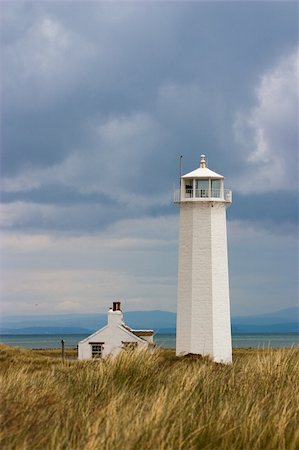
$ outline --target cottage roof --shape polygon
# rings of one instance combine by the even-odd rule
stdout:
[[[131,328],[124,324],[121,325],[121,326],[131,333],[138,337],[142,338],[144,336],[151,336],[155,333],[154,332],[153,330],[135,330]]]

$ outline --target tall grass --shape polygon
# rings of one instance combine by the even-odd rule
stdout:
[[[206,358],[194,357],[176,358],[172,351],[136,352],[124,353],[113,359],[94,361],[62,361],[52,355],[48,357],[28,350],[20,350],[0,345],[1,373],[2,449],[39,450],[54,449],[80,450],[213,449],[248,449],[252,450],[299,449],[299,397],[298,390],[299,370],[299,349],[235,351],[233,365],[214,364]]]

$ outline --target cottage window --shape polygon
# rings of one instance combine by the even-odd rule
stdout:
[[[105,343],[93,343],[92,345],[91,343],[92,351],[92,358],[100,358],[102,357],[103,345]]]
[[[136,349],[138,344],[137,342],[122,342],[123,346],[124,349],[128,351],[131,351]]]

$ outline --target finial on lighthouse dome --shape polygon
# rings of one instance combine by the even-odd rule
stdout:
[[[205,158],[205,155],[203,154],[201,154],[200,159],[200,168],[206,168],[207,166]]]

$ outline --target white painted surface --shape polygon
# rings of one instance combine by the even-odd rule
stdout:
[[[224,183],[223,178],[219,180],[220,185],[220,189],[216,189],[212,187],[212,182],[216,180],[208,179],[208,187],[206,190],[200,189],[196,189],[196,179],[187,178],[181,177],[180,196],[175,195],[174,198],[175,203],[179,203],[181,201],[207,201],[207,199],[214,201],[221,202],[225,201],[229,203],[233,202],[232,201],[232,194],[231,190],[224,189]],[[191,185],[192,189],[186,188]],[[203,190],[205,195],[202,196]]]
[[[197,179],[202,178],[223,179],[223,176],[211,170],[206,167],[202,168],[201,167],[191,172],[184,175],[183,176],[182,178],[193,178]]]
[[[179,202],[180,210],[179,249],[177,323],[177,332],[176,353],[180,355],[189,353],[209,355],[217,362],[231,363],[232,359],[228,270],[226,220],[226,207],[230,202],[224,199],[216,201],[209,199],[201,199],[201,201],[190,201],[186,199]]]
[[[149,344],[153,344],[153,336],[145,336],[142,338],[134,335],[134,333],[125,328],[126,326],[123,321],[123,315],[121,311],[115,311],[109,310],[108,315],[108,323],[106,326],[79,342],[78,347],[78,359],[83,360],[92,358],[92,343],[103,343],[103,348],[102,357],[104,358],[108,356],[108,355],[115,356],[123,350],[123,342],[136,342],[138,350],[148,348]]]

